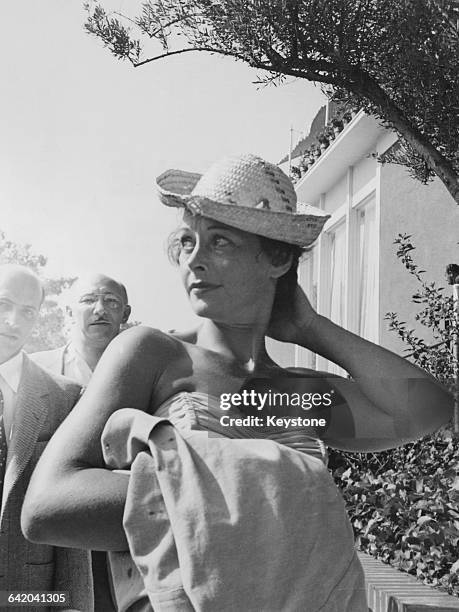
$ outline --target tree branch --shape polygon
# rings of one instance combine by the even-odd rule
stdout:
[[[303,62],[304,66],[300,66],[295,69],[290,68],[283,57],[276,51],[272,48],[267,48],[263,50],[273,66],[270,71],[277,72],[298,78],[303,78],[307,80],[315,81],[333,85],[339,85],[334,77],[320,73],[310,69],[307,60]],[[328,66],[323,69],[328,71]],[[315,60],[311,60],[312,63]]]
[[[159,32],[164,32],[165,29],[175,26],[180,23],[186,22],[194,18],[203,16],[201,14],[192,14],[188,15],[183,15],[163,24],[151,33],[146,29],[142,23],[140,18],[138,18],[138,21],[129,19],[132,23],[138,27],[143,33],[151,39],[156,37]]]
[[[123,19],[129,22],[135,26],[138,27],[138,25],[136,21],[126,15],[123,14],[117,11],[113,11],[113,13],[110,13],[122,18]],[[108,16],[107,17],[108,19]]]
[[[225,51],[217,48],[202,46],[204,47],[194,47],[184,48],[173,51],[168,51],[162,54],[151,57],[134,64],[134,67],[138,67],[170,56],[182,54],[190,52],[206,52],[231,57],[245,62],[246,63],[250,63],[246,57],[236,52]],[[254,62],[250,64],[253,67],[269,71],[276,71],[269,66],[265,65],[260,62]]]
[[[426,162],[431,169],[441,180],[457,203],[459,203],[459,181],[456,173],[452,165],[405,116],[401,110],[378,84],[365,71],[359,70],[354,82],[349,82],[346,86],[355,93],[364,97],[377,106],[381,107],[381,118],[395,128],[411,146]]]
[[[290,24],[291,30],[290,34],[292,42],[292,59],[298,62],[298,6],[296,3],[295,6],[290,6],[289,8]]]
[[[386,16],[380,18],[380,6],[398,6],[397,0],[342,0],[336,3],[304,2],[297,0],[268,3],[265,11],[263,2],[246,4],[241,0],[222,2],[205,1],[197,2],[196,13],[188,13],[190,3],[183,3],[178,0],[149,0],[144,6],[143,16],[133,21],[148,37],[159,39],[163,46],[159,54],[140,60],[140,41],[131,40],[129,32],[116,20],[109,19],[101,6],[85,26],[88,31],[102,39],[116,57],[127,58],[135,68],[166,57],[197,51],[231,57],[273,75],[301,78],[331,86],[337,91],[345,90],[350,101],[354,98],[400,134],[410,152],[410,163],[416,175],[417,161],[439,177],[455,200],[459,203],[459,183],[453,160],[455,144],[453,129],[452,91],[457,75],[454,71],[457,28],[454,5],[446,0],[424,0],[424,11],[415,0],[406,1],[396,18],[402,21],[397,36],[407,35],[407,56],[394,60],[390,50],[397,41],[390,38],[390,31],[378,38],[375,28],[396,25]],[[429,64],[440,72],[436,82],[445,81],[443,105],[421,81],[420,74],[431,46],[437,59]],[[186,35],[185,47],[172,50],[168,48],[169,37],[177,31]],[[323,7],[323,32],[314,26],[315,7]],[[421,96],[429,115],[420,122],[422,107],[414,101],[413,91]],[[417,38],[413,33],[413,19],[418,19],[422,27]],[[259,19],[251,19],[253,9],[258,11]],[[368,60],[368,72],[362,68],[362,62]],[[435,117],[444,112],[439,121]],[[382,64],[378,66],[379,54]]]

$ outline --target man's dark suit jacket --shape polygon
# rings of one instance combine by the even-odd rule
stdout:
[[[50,375],[24,355],[24,363],[16,400],[13,422],[12,438],[9,442],[0,519],[0,591],[66,591],[70,593],[70,603],[62,609],[89,612],[93,611],[92,590],[92,581],[89,552],[32,543],[24,538],[20,526],[21,509],[27,487],[33,470],[44,448],[52,435],[76,403],[80,393],[79,385],[61,376]],[[42,612],[47,608],[27,606],[26,611]]]

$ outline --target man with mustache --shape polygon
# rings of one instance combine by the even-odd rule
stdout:
[[[33,470],[47,442],[78,400],[81,386],[63,377],[50,374],[31,361],[22,349],[33,331],[44,296],[44,290],[38,277],[29,268],[11,264],[0,265],[0,505],[0,592],[69,591],[70,599],[59,609],[93,611],[90,562],[88,552],[32,543],[24,538],[20,526],[20,514],[26,490]],[[20,607],[31,611],[49,609],[45,604],[39,605],[36,598]],[[0,608],[9,607],[4,600]]]
[[[120,326],[128,320],[131,311],[125,286],[114,279],[99,273],[78,278],[72,289],[73,300],[69,309],[74,323],[70,340],[65,346],[52,350],[36,353],[31,356],[34,361],[51,372],[62,374],[83,386],[87,385],[100,358],[110,342],[120,331]],[[106,563],[106,553],[99,551],[92,551],[92,562],[94,586],[95,609],[107,612],[115,609],[112,601]]]
[[[99,273],[79,278],[72,288],[73,302],[69,309],[74,323],[70,342],[64,346],[53,350],[36,353],[32,355],[33,360],[52,372],[63,374],[86,387],[91,377],[92,373],[104,351],[112,339],[119,333],[121,324],[126,323],[129,317],[131,309],[128,303],[127,293],[124,285],[109,277]]]

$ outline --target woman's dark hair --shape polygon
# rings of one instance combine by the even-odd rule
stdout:
[[[446,266],[446,272],[448,283],[449,284],[451,285],[459,283],[459,265],[454,263],[451,263]]]
[[[298,280],[298,266],[302,255],[309,250],[309,249],[261,236],[258,236],[260,241],[261,247],[265,254],[269,256],[274,265],[281,265],[287,262],[291,257],[291,265],[288,271],[278,279],[274,299],[272,312],[279,311],[288,312],[292,306],[296,287]]]
[[[170,233],[167,239],[166,246],[166,250],[169,260],[172,264],[177,266],[179,263],[180,247],[180,243],[178,237],[178,230],[174,230],[174,231]]]

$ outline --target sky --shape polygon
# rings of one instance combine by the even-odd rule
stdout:
[[[11,241],[31,244],[33,251],[47,256],[46,275],[72,277],[96,271],[112,276],[127,286],[134,319],[161,329],[183,329],[195,322],[177,274],[167,260],[164,243],[177,222],[177,213],[160,205],[155,194],[155,177],[170,167],[203,172],[213,161],[230,154],[253,152],[275,163],[288,153],[292,126],[294,143],[306,131],[325,98],[319,87],[299,79],[274,88],[254,85],[260,73],[232,59],[192,52],[134,69],[129,63],[116,61],[98,40],[83,32],[85,16],[82,0],[46,0],[33,3],[3,2],[0,8],[4,52],[0,55],[0,228]],[[121,11],[138,3],[112,0],[111,5]]]

